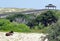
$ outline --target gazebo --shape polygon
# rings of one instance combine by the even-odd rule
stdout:
[[[44,7],[47,9],[56,9],[56,6],[52,4],[48,4],[48,5]]]

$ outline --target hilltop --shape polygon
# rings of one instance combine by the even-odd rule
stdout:
[[[13,12],[19,12],[31,10],[35,10],[31,8],[0,8],[0,14],[4,13]]]

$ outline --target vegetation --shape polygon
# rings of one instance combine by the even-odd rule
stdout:
[[[33,10],[35,9],[31,9],[21,8],[23,9],[15,8],[7,8],[9,9],[5,8],[0,8],[1,9],[0,14],[13,14],[9,16],[4,19],[0,19],[0,31],[4,31],[2,32],[7,31],[5,32],[9,31],[20,32],[27,32],[31,33],[29,32],[42,33],[48,33],[48,35],[49,41],[60,41],[60,10],[50,10],[45,12],[39,13],[41,12],[37,13],[29,14],[25,14],[19,13],[23,11],[27,11],[30,10],[28,11]],[[18,18],[23,19],[25,20],[25,24],[22,20],[22,22],[16,22],[16,18],[20,19]],[[39,16],[39,14],[40,14],[40,15]]]
[[[11,31],[12,30],[16,32],[30,32],[30,31],[29,27],[24,24],[12,23],[8,20],[4,19],[0,19],[0,31]]]
[[[48,35],[49,41],[60,41],[60,11],[56,10],[58,11],[55,10],[51,11],[50,9],[49,11],[41,13],[40,15],[28,14],[16,13],[17,12],[13,13],[15,14],[7,12],[10,14],[13,14],[9,16],[4,19],[0,19],[0,31],[9,31],[22,32],[30,32],[43,33],[48,33]],[[25,19],[25,23],[23,23],[23,21],[20,23],[15,21],[17,20],[14,19],[18,18],[22,19],[20,18]],[[16,22],[13,22],[14,21]]]
[[[60,19],[58,22],[50,26],[47,30],[47,31],[49,35],[49,41],[60,41]]]
[[[45,27],[51,25],[52,23],[56,23],[58,19],[58,17],[57,17],[55,12],[53,11],[49,11],[42,13],[36,17],[34,18],[36,19],[31,20],[26,24],[29,26],[31,27],[29,28],[34,28],[36,25],[38,28],[39,29],[43,29],[44,27],[45,25]]]
[[[51,10],[48,11],[46,12],[41,13],[40,15],[33,15],[33,14],[15,14],[15,15],[8,16],[6,19],[0,19],[0,31],[11,31],[12,30],[17,32],[38,32],[38,33],[41,33],[42,32],[42,33],[48,33],[49,34],[49,41],[60,41],[60,22],[59,22],[60,21],[59,19],[60,19],[60,12],[59,11],[51,11]],[[17,23],[17,22],[11,22],[16,19],[15,18],[21,18],[27,20],[25,22],[27,22],[27,23]],[[28,21],[28,22],[27,21]]]
[[[17,14],[8,16],[7,19],[9,19],[11,22],[15,20],[15,18],[21,18],[27,20],[24,22],[28,22],[25,24],[31,27],[29,28],[34,28],[32,27],[36,26],[40,27],[38,26],[41,25],[47,26],[53,24],[51,23],[56,23],[56,22],[58,19],[58,17],[57,17],[55,12],[54,11],[50,11],[49,9],[49,11],[42,13],[36,17],[36,15],[31,14],[27,15],[29,14],[25,15],[27,14]]]
[[[51,25],[51,24],[56,22],[58,19],[56,15],[54,14],[57,14],[52,11],[48,11],[46,12],[45,12],[41,14],[38,16],[37,16],[36,20],[38,23],[39,25],[40,21],[42,25],[43,24],[45,26]]]
[[[12,21],[16,19],[14,18],[25,18],[27,17],[23,14],[13,14],[5,18],[11,20],[12,20]]]

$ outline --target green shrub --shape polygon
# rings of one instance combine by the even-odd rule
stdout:
[[[51,25],[52,23],[56,23],[56,22],[58,19],[55,12],[49,10],[49,11],[42,13],[38,16],[37,16],[36,20],[38,23],[39,24],[40,23],[44,25],[45,26]]]
[[[49,41],[53,41],[51,40],[56,41],[60,41],[60,19],[58,22],[50,26],[47,31],[49,35]]]
[[[11,31],[12,30],[18,32],[29,32],[30,30],[28,26],[24,24],[13,23],[9,22],[9,20],[4,19],[0,19],[0,31]]]
[[[44,25],[40,23],[38,27],[38,29],[43,29],[44,27]]]
[[[34,26],[34,29],[40,29],[40,30],[44,28],[44,24],[43,26],[40,22],[40,24],[36,26]]]
[[[25,31],[29,32],[30,30],[28,26],[24,24],[19,24],[17,27],[23,32],[27,32]]]

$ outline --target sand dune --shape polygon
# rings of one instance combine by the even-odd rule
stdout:
[[[44,37],[46,37],[46,35],[41,33],[42,34],[38,33],[18,33],[16,31],[13,35],[9,36],[5,36],[5,33],[7,32],[0,32],[0,41],[43,41]],[[48,41],[47,37],[44,41]]]

